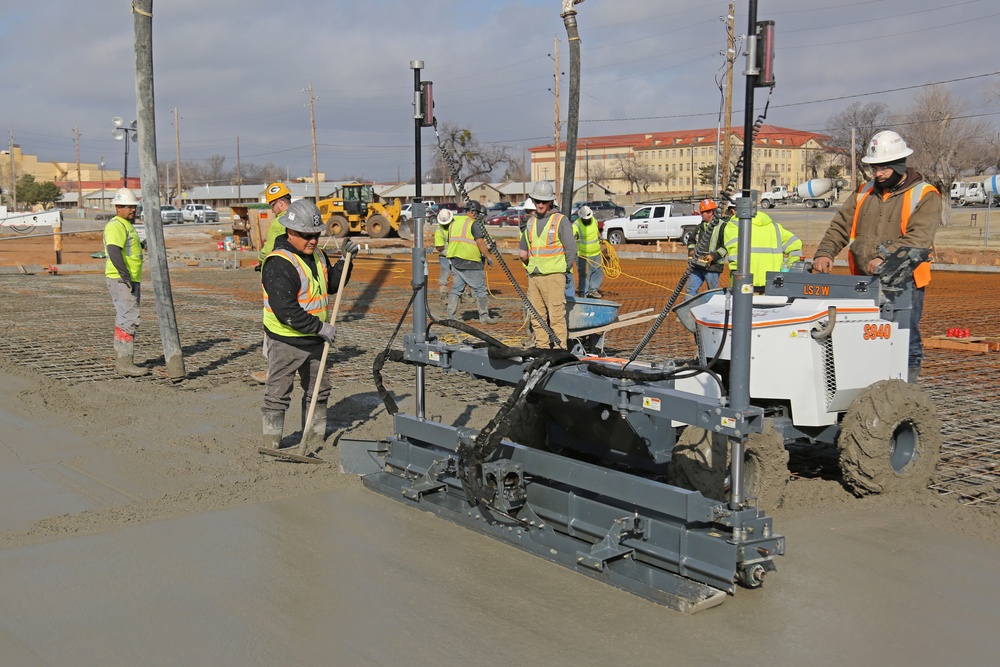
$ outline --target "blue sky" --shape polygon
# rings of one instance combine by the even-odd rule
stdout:
[[[293,177],[308,174],[312,165],[307,86],[313,83],[320,170],[332,179],[358,175],[384,181],[413,176],[412,59],[425,61],[424,80],[434,80],[438,119],[469,127],[483,140],[503,143],[515,151],[552,140],[554,115],[553,70],[554,37],[560,40],[561,70],[568,74],[568,49],[558,0],[368,0],[362,1],[156,0],[153,18],[157,140],[160,162],[175,160],[173,108],[180,110],[181,160],[202,160],[221,153],[233,167],[239,135],[242,160],[284,166]],[[776,80],[768,123],[822,133],[829,118],[855,100],[885,102],[895,111],[905,110],[919,86],[938,81],[997,126],[999,108],[986,106],[984,87],[997,82],[1000,65],[995,46],[1000,30],[1000,8],[994,0],[961,0],[949,6],[928,0],[759,0],[757,18],[776,21]],[[81,159],[121,168],[123,146],[111,138],[111,117],[135,118],[133,26],[129,0],[86,0],[46,3],[0,0],[0,65],[5,73],[0,105],[0,128],[25,150],[45,160],[74,160],[73,127],[80,127]],[[718,124],[719,94],[715,81],[724,65],[726,3],[697,0],[588,0],[577,6],[582,45],[581,136],[710,127]],[[744,60],[737,60],[733,125],[742,125]],[[746,34],[748,1],[736,2],[736,34]],[[562,80],[563,116],[569,76]],[[429,145],[434,135],[426,129],[422,140]],[[759,109],[767,91],[757,90]]]

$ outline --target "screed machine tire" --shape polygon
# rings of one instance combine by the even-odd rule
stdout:
[[[366,223],[366,230],[369,237],[375,239],[379,239],[388,237],[392,229],[387,218],[378,213],[369,217]]]
[[[667,483],[700,492],[706,497],[717,500],[727,500],[730,494],[727,483],[730,461],[728,438],[722,435],[710,433],[704,429],[690,426],[679,436],[673,452],[673,457]],[[759,508],[772,509],[780,507],[789,477],[788,466],[789,455],[785,448],[783,436],[775,430],[772,420],[766,419],[762,433],[749,435],[744,451],[743,472],[745,498],[756,497]]]
[[[744,450],[743,474],[744,480],[744,498],[756,497],[758,506],[765,509],[780,508],[789,478],[788,462],[789,455],[785,445],[783,436],[777,432],[771,419],[765,419],[762,432],[749,435]]]
[[[340,239],[348,235],[349,229],[349,223],[345,216],[335,215],[330,218],[328,225],[330,235]]]
[[[942,441],[940,420],[928,395],[917,387],[900,380],[882,380],[863,390],[850,405],[842,421],[838,442],[841,472],[846,486],[857,495],[921,491],[928,486],[938,461]]]

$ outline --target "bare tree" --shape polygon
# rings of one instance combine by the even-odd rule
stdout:
[[[647,194],[651,185],[662,182],[661,177],[648,165],[639,161],[634,155],[617,159],[615,166],[621,178],[629,184],[630,191],[634,193],[641,189]]]
[[[481,144],[471,129],[460,127],[453,123],[445,122],[440,125],[441,142],[456,164],[460,177],[466,182],[486,179],[503,164],[510,164],[511,159],[506,148],[497,144]]]
[[[512,156],[507,160],[507,166],[503,175],[503,179],[509,181],[526,181],[530,178],[525,160]]]
[[[831,139],[828,145],[829,149],[842,152],[849,159],[853,156],[863,180],[868,180],[871,176],[867,166],[861,162],[871,138],[878,132],[887,128],[893,123],[887,104],[879,102],[863,103],[856,101],[841,113],[831,116],[827,121]],[[820,165],[814,165],[812,178],[816,178]],[[854,142],[852,146],[852,127]]]
[[[915,95],[912,109],[895,117],[900,131],[914,152],[908,162],[922,174],[924,178],[938,187],[948,203],[951,185],[959,178],[963,171],[973,169],[982,164],[991,151],[989,143],[993,133],[990,123],[982,119],[962,118],[968,108],[967,101],[955,99],[947,89],[936,85],[923,88]],[[941,224],[949,225],[951,221],[950,206],[944,205]]]

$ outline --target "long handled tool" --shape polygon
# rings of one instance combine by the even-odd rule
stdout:
[[[259,453],[296,462],[313,463],[326,463],[322,458],[307,455],[307,444],[318,399],[319,388],[325,371],[330,347],[330,343],[325,341],[317,375],[314,381],[310,403],[304,424],[301,438],[298,446],[299,450],[297,454],[281,450],[265,448],[258,448]],[[344,265],[340,278],[334,306],[329,320],[331,324],[335,324],[346,282],[353,253],[347,252],[344,256]]]

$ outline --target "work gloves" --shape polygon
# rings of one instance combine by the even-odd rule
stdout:
[[[484,258],[485,265],[487,269],[492,269],[494,264],[492,257],[488,255],[485,255]]]
[[[349,253],[352,257],[357,255],[360,249],[360,246],[349,238],[345,238],[341,247],[341,253],[345,258]]]
[[[126,277],[122,277],[119,281],[122,285],[123,284],[130,292],[132,288],[132,283],[130,279]]]
[[[318,334],[328,344],[332,344],[335,342],[336,334],[336,327],[328,323],[323,323]]]

